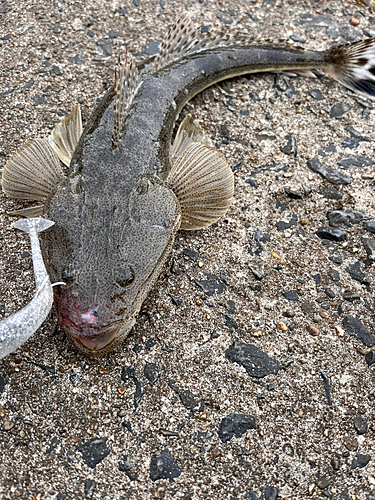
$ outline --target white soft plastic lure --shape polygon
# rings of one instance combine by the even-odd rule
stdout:
[[[39,243],[38,232],[44,231],[52,226],[55,222],[41,218],[30,218],[17,221],[13,224],[13,227],[28,233],[30,237],[35,280],[36,284],[36,292],[31,302],[19,311],[13,314],[0,322],[0,360],[24,344],[42,324],[50,312],[53,302],[53,292],[51,283],[44,264]]]

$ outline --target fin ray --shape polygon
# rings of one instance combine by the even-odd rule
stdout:
[[[82,122],[80,106],[78,103],[69,114],[55,126],[48,140],[57,155],[66,166],[69,166],[72,156],[82,134]]]
[[[44,202],[51,192],[55,189],[56,185],[64,176],[59,159],[49,143],[47,139],[35,138],[29,142],[14,155],[6,164],[3,171],[1,182],[4,193],[8,196],[13,198],[29,200],[35,200]]]
[[[233,174],[223,155],[213,148],[198,142],[189,145],[175,161],[167,178],[167,183],[174,192],[180,203],[182,217],[180,229],[188,230],[201,229],[215,223],[227,210],[232,203],[234,188]]]
[[[332,60],[332,67],[325,71],[327,74],[348,88],[367,97],[375,99],[375,38],[370,38],[364,40],[335,47],[329,52]]]
[[[196,120],[193,120],[192,116],[188,113],[180,125],[176,134],[175,139],[171,148],[170,154],[172,163],[174,162],[176,158],[182,154],[189,145],[195,142],[198,142],[211,147],[213,146],[211,139],[207,136]]]
[[[139,72],[134,60],[126,50],[126,55],[124,64],[121,64],[119,53],[117,69],[115,67],[115,81],[113,107],[113,123],[112,148],[115,149],[124,131],[126,118],[134,97],[139,87],[140,81]]]

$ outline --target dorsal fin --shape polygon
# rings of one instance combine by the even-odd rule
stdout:
[[[294,46],[290,40],[266,39],[255,38],[247,34],[235,32],[228,33],[214,32],[205,34],[201,34],[199,29],[193,23],[188,15],[179,19],[170,29],[166,37],[160,45],[159,51],[154,60],[151,68],[150,73],[154,74],[179,61],[186,57],[192,56],[217,49],[230,50],[237,48],[247,48],[251,46],[261,45],[282,48],[286,47],[290,50],[306,50],[303,48]]]
[[[112,148],[115,149],[123,133],[126,119],[128,112],[134,97],[139,87],[140,81],[138,70],[133,58],[128,53],[126,48],[125,64],[121,64],[120,57],[120,52],[118,55],[118,64],[115,70],[114,102],[113,105],[113,123]]]
[[[175,61],[180,59],[191,51],[191,49],[199,43],[198,31],[188,16],[183,16],[172,26],[170,28],[165,39],[161,43],[158,53],[155,58],[152,65],[151,70],[152,73],[156,73],[161,69]]]

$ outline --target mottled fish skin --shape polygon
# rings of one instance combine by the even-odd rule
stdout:
[[[29,233],[31,244],[36,290],[34,297],[24,308],[8,317],[4,320],[0,322],[0,360],[12,352],[13,352],[28,340],[44,321],[48,315],[53,304],[53,289],[45,266],[43,260],[39,243],[38,232],[43,231],[51,227],[54,223],[45,219],[39,218],[32,218],[17,221],[13,225],[14,228],[22,230]]]

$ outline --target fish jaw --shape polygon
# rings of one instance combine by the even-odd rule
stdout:
[[[54,300],[56,313],[58,321],[63,328],[69,340],[77,350],[90,357],[100,357],[114,349],[125,339],[135,322],[135,314],[129,317],[119,319],[113,317],[109,308],[104,306],[95,306],[87,307],[80,298],[78,293],[72,292],[68,286],[63,286],[56,291]]]
[[[88,327],[83,331],[79,331],[73,323],[69,324],[66,319],[62,325],[69,341],[73,344],[74,347],[88,357],[97,358],[102,356],[113,350],[122,343],[132,328],[135,322],[135,318],[131,319],[128,319],[118,324],[113,324],[106,328],[96,329],[92,328],[91,331]]]

